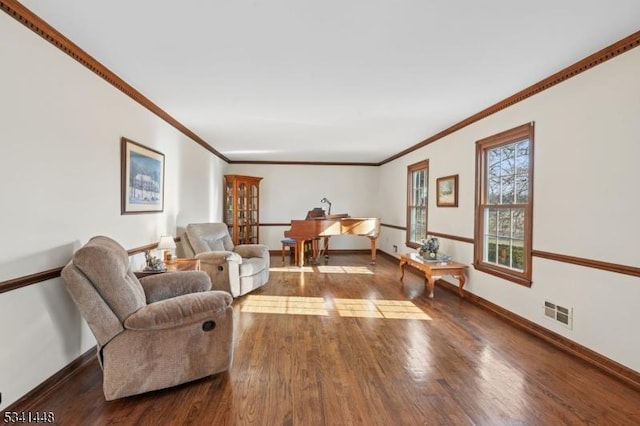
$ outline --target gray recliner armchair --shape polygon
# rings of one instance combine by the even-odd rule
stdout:
[[[181,235],[180,242],[184,256],[200,259],[201,269],[209,274],[214,288],[227,291],[234,297],[241,296],[262,286],[268,282],[269,278],[270,257],[268,247],[262,244],[234,244],[229,234],[228,228],[225,223],[202,223],[187,225],[185,234]]]
[[[212,291],[209,277],[202,271],[170,272],[153,275],[138,279],[131,270],[128,252],[115,241],[107,237],[98,236],[76,251],[72,259],[62,270],[62,276],[67,284],[67,289],[83,317],[87,322],[97,341],[97,356],[103,372],[103,389],[106,401],[154,390],[162,389],[208,376],[229,369],[233,353],[233,322],[232,297],[228,292]]]

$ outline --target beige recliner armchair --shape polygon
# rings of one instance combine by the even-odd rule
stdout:
[[[262,244],[244,244],[234,245],[229,233],[227,225],[222,223],[187,224],[186,231],[180,238],[180,242],[184,257],[193,257],[200,259],[201,269],[209,274],[213,285],[216,289],[228,291],[235,297],[241,296],[262,286],[268,282],[270,262],[268,247]]]
[[[228,369],[231,365],[233,350],[233,332],[232,297],[228,292],[212,291],[209,276],[200,271],[162,273],[138,279],[131,270],[128,253],[115,241],[107,237],[100,236],[93,238],[75,253],[72,259],[62,270],[62,276],[67,284],[67,289],[97,340],[97,356],[103,372],[103,389],[105,398],[109,400],[169,387],[211,375]]]

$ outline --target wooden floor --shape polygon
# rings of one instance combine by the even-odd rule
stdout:
[[[262,289],[234,301],[235,349],[233,368],[228,372],[174,388],[110,402],[103,400],[101,371],[94,360],[32,410],[54,412],[57,424],[68,425],[368,425],[640,425],[640,393],[578,360],[513,327],[437,285],[433,300],[425,298],[423,279],[408,270],[402,287],[397,262],[381,256],[375,266],[369,265],[367,255],[335,255],[329,261],[329,265],[306,269],[280,268],[281,259],[274,255],[269,283]],[[386,300],[412,302],[424,314],[422,319],[380,318],[364,317],[382,313],[374,307],[340,310],[340,299]],[[288,313],[249,312],[259,300],[272,299],[274,311],[284,306]],[[289,304],[302,301],[303,308],[292,308]],[[255,296],[284,296],[275,299]],[[297,299],[293,296],[322,299]]]

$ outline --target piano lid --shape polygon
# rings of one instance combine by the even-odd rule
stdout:
[[[329,214],[328,216],[322,208],[315,208],[312,210],[308,211],[305,220],[324,219],[331,219],[350,218],[349,214]]]
[[[331,214],[325,216],[324,219],[335,219],[346,218],[350,218],[350,215],[348,214]]]
[[[299,240],[311,239],[317,237],[327,237],[337,235],[356,235],[367,236],[375,238],[379,235],[380,229],[380,218],[361,218],[341,217],[337,218],[329,217],[324,218],[317,218],[302,220],[291,220],[291,228],[284,232],[285,237],[289,237]]]

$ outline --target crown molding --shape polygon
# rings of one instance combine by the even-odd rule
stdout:
[[[630,50],[640,45],[640,31],[638,31],[609,46],[550,76],[479,112],[428,138],[419,143],[400,152],[378,163],[378,165],[382,165],[392,161],[419,149],[461,129],[476,122],[554,86],[566,80],[592,68],[604,62]]]
[[[130,85],[46,22],[16,0],[0,0],[0,8],[9,15],[58,48],[78,62],[166,122],[216,156],[228,163],[229,159],[216,150],[200,137]]]
[[[479,112],[378,163],[341,162],[271,161],[232,161],[222,154],[193,132],[159,107],[59,32],[16,0],[0,0],[0,9],[73,58],[159,117],[216,156],[229,164],[312,165],[380,166],[404,156],[478,121],[554,86],[640,45],[640,30],[562,70]]]
[[[375,166],[373,167],[379,166],[379,163],[367,162],[330,162],[308,161],[263,161],[251,160],[243,161],[237,160],[233,160],[228,162],[231,164],[235,164],[274,165],[302,165],[325,166]]]

